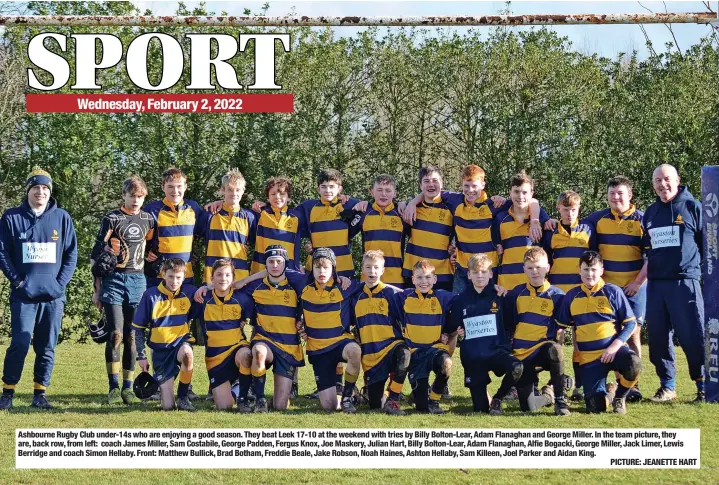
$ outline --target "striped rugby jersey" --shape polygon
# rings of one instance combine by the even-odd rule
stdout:
[[[280,210],[275,210],[269,204],[261,210],[257,221],[255,243],[251,270],[252,274],[265,270],[265,258],[264,253],[268,246],[276,244],[283,246],[288,251],[289,266],[298,270],[300,266],[300,245],[301,233],[300,220],[295,211],[286,207]]]
[[[183,200],[176,207],[165,198],[161,201],[152,201],[142,209],[154,216],[156,223],[156,229],[150,244],[152,249],[159,256],[167,258],[179,258],[186,262],[185,278],[192,278],[194,274],[190,260],[192,255],[193,237],[203,235],[204,221],[211,215],[202,209],[198,203],[192,200]]]
[[[503,248],[503,253],[498,273],[498,284],[505,288],[514,288],[519,285],[526,282],[523,267],[523,261],[524,255],[529,248],[537,244],[533,243],[529,236],[530,220],[529,213],[523,221],[516,221],[514,217],[513,206],[506,211],[500,212],[495,219],[495,228]],[[539,218],[540,224],[544,224],[550,217],[542,207]]]
[[[572,288],[581,284],[581,278],[579,274],[579,259],[587,250],[596,248],[593,226],[583,221],[576,220],[570,228],[570,233],[562,226],[561,221],[557,221],[557,225],[554,231],[546,231],[543,236],[542,246],[548,254],[551,267],[548,277],[549,283],[559,288],[566,293]]]
[[[626,342],[636,325],[635,317],[621,288],[601,280],[591,289],[583,285],[574,288],[567,293],[562,303],[557,319],[557,324],[563,327],[574,326],[576,330],[576,340],[579,352],[579,363],[583,365],[598,361],[604,351],[616,337]]]
[[[644,234],[642,223],[644,213],[638,209],[632,204],[627,212],[621,215],[609,208],[590,214],[584,221],[591,224],[595,229],[597,249],[604,261],[604,270],[603,279],[609,283],[623,287],[634,281],[644,264],[645,251],[642,242]]]
[[[361,232],[364,253],[370,250],[381,250],[384,254],[385,264],[385,270],[382,278],[382,282],[400,287],[404,287],[404,279],[402,275],[402,268],[404,252],[404,245],[405,235],[409,233],[409,227],[402,219],[393,202],[383,209],[375,203],[364,213],[357,213],[360,217],[350,223],[350,239],[354,237],[357,233]],[[364,282],[364,274],[361,278]]]
[[[305,201],[297,207],[297,213],[301,216],[302,230],[302,236],[310,238],[313,248],[328,247],[334,252],[337,262],[337,275],[351,278],[355,272],[351,254],[348,223],[341,219],[340,214],[344,209],[336,197],[330,204],[319,199],[313,199]],[[345,206],[350,209],[359,202],[359,200],[350,198]],[[308,261],[307,269],[311,270],[311,266]]]
[[[306,351],[310,359],[315,355],[323,354],[330,351],[346,340],[354,340],[354,335],[350,333],[351,315],[351,297],[359,290],[360,284],[354,279],[347,290],[343,290],[333,279],[324,288],[320,288],[318,284],[314,282],[306,286],[301,293],[301,302],[307,337]]]
[[[163,280],[158,286],[147,289],[143,295],[134,315],[132,326],[136,329],[150,329],[150,337],[147,345],[154,350],[159,350],[176,347],[186,340],[190,334],[189,321],[198,316],[200,305],[194,302],[193,298],[196,288],[191,285],[184,284],[174,293],[167,289]]]
[[[241,343],[247,344],[240,323],[253,316],[253,301],[246,295],[231,289],[229,293],[224,297],[217,296],[214,290],[206,293],[199,313],[201,321],[202,330],[205,337],[206,347],[205,361],[207,370],[209,371],[223,364],[228,358],[232,356]]]
[[[241,208],[235,211],[232,207],[223,204],[221,210],[215,214],[210,216],[203,224],[202,230],[206,243],[206,252],[204,274],[204,281],[210,283],[212,274],[212,265],[219,259],[231,259],[235,269],[234,278],[235,282],[249,276],[248,251],[248,245],[254,244],[257,221],[256,215],[249,210]]]
[[[287,270],[284,279],[278,283],[271,283],[268,277],[252,283],[241,290],[252,297],[255,305],[254,331],[251,342],[263,342],[272,350],[273,354],[280,356],[292,366],[304,366],[304,354],[300,339],[295,326],[296,321],[301,320],[302,314],[299,298],[306,284],[307,276],[295,271]]]
[[[456,295],[444,290],[430,290],[427,294],[423,294],[415,288],[408,288],[394,296],[393,315],[401,324],[404,330],[405,340],[412,353],[419,349],[436,348],[448,351],[448,346],[439,340],[446,324],[451,305]]]
[[[402,274],[404,278],[411,278],[414,265],[421,260],[427,260],[434,265],[438,284],[452,283],[454,269],[450,263],[448,250],[453,232],[453,217],[449,206],[442,201],[441,195],[436,197],[432,203],[423,202],[417,206],[416,218],[410,230],[410,237],[406,247]]]
[[[448,205],[452,211],[457,251],[457,268],[466,274],[469,259],[474,254],[482,253],[488,256],[492,262],[492,268],[498,268],[498,258],[495,246],[500,242],[493,228],[493,219],[496,214],[508,210],[512,203],[510,199],[500,208],[496,209],[484,190],[480,196],[471,206],[467,201],[463,193],[451,192],[442,192],[442,198]]]
[[[404,342],[401,326],[393,316],[390,309],[394,295],[403,291],[393,286],[380,282],[371,290],[366,283],[362,284],[361,289],[353,298],[353,320],[355,325],[359,330],[363,372],[367,375],[368,382],[372,384],[375,367],[381,363],[398,344]]]
[[[513,355],[521,360],[532,357],[541,345],[548,341],[555,339],[557,330],[556,319],[565,293],[545,280],[542,286],[536,289],[528,283],[523,284],[518,286],[508,293],[507,297],[511,310],[511,315],[507,327],[514,327],[513,333],[512,350]]]

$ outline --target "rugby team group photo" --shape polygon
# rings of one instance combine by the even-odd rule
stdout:
[[[230,170],[221,178],[220,200],[197,202],[185,198],[189,178],[178,168],[168,168],[161,176],[144,174],[148,183],[161,185],[164,199],[147,201],[148,187],[140,176],[130,175],[117,190],[119,206],[97,221],[97,238],[90,254],[79,254],[73,219],[53,198],[53,174],[37,166],[26,178],[26,199],[5,211],[0,222],[0,268],[10,284],[10,339],[4,357],[0,411],[20,407],[13,399],[31,346],[34,353],[32,408],[53,409],[51,381],[69,283],[79,260],[91,260],[94,293],[86,295],[102,313],[101,321],[88,322],[91,337],[104,345],[108,404],[135,406],[157,400],[163,410],[194,411],[197,398],[212,401],[216,410],[257,413],[284,411],[298,398],[298,369],[309,364],[315,377],[317,411],[352,413],[368,409],[399,416],[414,412],[444,414],[454,387],[468,387],[472,411],[501,416],[508,400],[518,400],[520,413],[551,407],[558,417],[575,413],[630,412],[632,402],[704,401],[705,330],[701,279],[702,209],[671,164],[660,164],[641,181],[617,174],[605,182],[606,209],[583,213],[581,194],[569,189],[552,200],[536,200],[531,174],[518,172],[499,190],[509,197],[486,193],[486,171],[473,164],[462,169],[460,192],[446,190],[441,169],[427,164],[418,171],[416,198],[399,202],[396,180],[384,173],[367,182],[370,198],[344,193],[341,172],[327,167],[316,175],[316,199],[294,200],[291,178],[279,175],[265,180],[265,200],[243,205],[246,182],[240,170]],[[674,338],[683,349],[696,390],[690,395],[677,395]],[[633,185],[652,185],[657,199],[645,209],[633,204]],[[208,374],[209,388],[192,387],[193,373],[200,369]],[[642,367],[640,335],[644,326],[651,366]],[[643,374],[656,373],[659,388],[640,387]],[[194,355],[204,346],[204,370]],[[487,388],[493,379],[501,383],[492,396]],[[361,259],[353,258],[352,245],[361,245]],[[572,346],[571,361],[563,349]]]

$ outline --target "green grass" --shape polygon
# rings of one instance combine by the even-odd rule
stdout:
[[[498,418],[470,413],[471,403],[467,390],[461,386],[461,366],[455,357],[455,374],[450,383],[454,398],[442,406],[449,411],[444,417],[412,414],[403,418],[362,411],[355,415],[326,414],[318,410],[318,402],[299,398],[288,412],[262,415],[243,415],[215,412],[209,402],[198,402],[198,413],[160,412],[156,404],[131,408],[103,404],[107,390],[103,347],[95,344],[65,344],[58,346],[52,385],[47,394],[57,409],[50,412],[37,411],[31,408],[33,354],[31,349],[26,363],[23,379],[18,386],[13,411],[0,413],[0,484],[73,484],[129,483],[134,484],[159,483],[165,484],[272,483],[340,483],[344,485],[375,483],[410,484],[434,483],[457,484],[495,483],[581,483],[663,483],[700,484],[717,483],[719,456],[718,407],[709,404],[693,405],[688,403],[695,395],[694,385],[689,379],[684,356],[678,351],[678,402],[666,405],[656,405],[651,403],[629,404],[627,416],[584,414],[582,406],[573,403],[571,417],[555,418],[548,407],[536,415],[521,415],[513,402],[508,407],[509,413]],[[14,470],[15,428],[70,428],[323,428],[328,427],[367,428],[584,428],[701,428],[701,469],[696,470],[440,470],[174,470],[170,472],[163,470]],[[203,395],[208,385],[201,348],[196,348],[196,365],[192,386]],[[645,394],[653,393],[659,383],[644,348],[644,373],[640,383]],[[311,367],[304,367],[300,373],[300,392],[305,395],[314,389]],[[6,345],[0,348],[0,359],[4,358]],[[540,382],[547,381],[544,373]]]

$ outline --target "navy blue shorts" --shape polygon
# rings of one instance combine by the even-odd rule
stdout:
[[[622,345],[617,352],[612,363],[603,363],[598,359],[586,364],[580,366],[584,388],[585,402],[596,395],[607,395],[606,384],[607,375],[612,371],[618,371],[621,373],[631,362],[631,356],[636,354],[626,345]]]
[[[284,356],[284,354],[278,350],[276,346],[265,340],[254,340],[251,344],[252,348],[258,343],[262,343],[268,347],[272,351],[273,357],[273,362],[265,366],[267,370],[273,369],[274,375],[278,375],[293,380],[297,369],[297,367],[289,362]]]
[[[141,273],[131,273],[115,272],[102,278],[99,298],[101,302],[110,305],[124,305],[137,306],[142,296],[146,289],[146,281],[145,276]]]
[[[384,382],[387,380],[395,365],[397,360],[395,355],[400,348],[408,349],[402,340],[398,340],[399,343],[395,344],[393,348],[383,357],[381,361],[374,365],[371,369],[363,370],[366,380],[366,385],[369,386],[378,382]]]
[[[488,372],[492,371],[498,378],[507,374],[511,374],[515,363],[519,360],[508,352],[499,352],[487,359],[461,359],[465,377],[464,383],[466,387],[470,388],[476,386],[485,386],[491,383],[491,379]]]
[[[645,320],[647,300],[647,282],[640,287],[640,288],[636,295],[630,297],[625,295],[634,314],[636,318],[637,324],[641,326]]]
[[[240,349],[249,345],[246,340],[242,340],[240,343],[222,362],[211,369],[208,369],[208,375],[210,383],[210,388],[214,389],[220,386],[226,382],[232,383],[239,378],[239,369],[235,362],[235,358],[237,353]]]
[[[178,355],[180,348],[188,341],[186,340],[175,347],[164,349],[152,350],[151,355],[151,359],[154,375],[159,384],[161,384],[169,380],[176,378],[180,371],[180,363],[178,359]]]
[[[335,387],[337,379],[336,368],[340,362],[346,362],[342,355],[344,349],[349,343],[357,343],[351,339],[340,341],[338,345],[329,351],[318,355],[308,356],[308,359],[313,368],[317,385],[317,390],[320,392],[327,389]]]
[[[291,380],[293,380],[297,369],[296,367],[292,365],[280,355],[273,353],[273,362],[268,365],[266,369],[272,369],[275,376],[281,376]]]
[[[408,378],[413,388],[418,380],[428,378],[432,369],[434,361],[439,358],[442,354],[446,354],[449,358],[449,353],[445,350],[440,348],[430,347],[432,348],[417,349],[411,354],[411,358],[408,370]]]

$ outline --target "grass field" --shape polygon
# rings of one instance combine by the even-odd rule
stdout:
[[[198,413],[160,412],[155,404],[131,408],[104,404],[107,391],[103,347],[95,344],[63,344],[58,347],[53,382],[47,394],[57,409],[49,412],[37,411],[29,407],[32,391],[32,368],[34,356],[31,349],[16,395],[14,410],[0,413],[0,484],[56,484],[69,485],[113,483],[135,484],[158,483],[164,484],[277,483],[301,484],[308,483],[340,483],[344,485],[376,483],[407,484],[441,483],[452,484],[504,483],[513,484],[536,483],[657,483],[706,484],[719,482],[719,407],[710,404],[694,405],[687,403],[694,397],[695,387],[689,379],[683,354],[678,351],[678,402],[659,406],[648,402],[628,405],[628,415],[586,415],[579,405],[572,403],[572,416],[557,419],[548,407],[536,415],[520,415],[515,403],[510,403],[508,415],[497,417],[469,413],[471,404],[467,390],[461,386],[461,366],[455,357],[456,372],[450,383],[455,398],[441,405],[449,412],[442,416],[411,414],[405,417],[393,417],[364,410],[355,415],[327,414],[318,411],[318,402],[299,398],[287,412],[261,415],[243,415],[215,412],[209,402],[197,402]],[[127,470],[15,470],[15,429],[21,427],[108,428],[290,428],[297,427],[314,428],[335,427],[358,428],[584,428],[701,428],[701,469],[697,470],[409,470]],[[193,386],[199,394],[206,391],[208,383],[201,347],[197,349]],[[653,393],[659,384],[644,348],[644,374],[640,383],[645,394]],[[304,367],[300,374],[300,392],[305,395],[315,388],[310,367]],[[0,347],[0,359],[4,358],[6,344]]]

